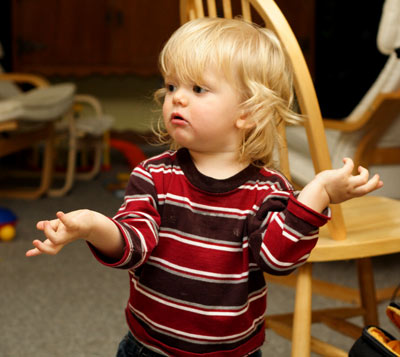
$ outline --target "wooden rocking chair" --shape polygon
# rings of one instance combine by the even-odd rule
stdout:
[[[45,142],[40,182],[37,188],[23,187],[18,187],[0,190],[0,197],[32,199],[37,199],[48,191],[52,183],[53,173],[55,126],[56,121],[71,113],[75,86],[71,84],[62,84],[51,88],[46,79],[36,76],[27,74],[7,73],[0,73],[1,89],[6,89],[19,88],[14,84],[28,84],[36,88],[27,94],[20,92],[15,92],[9,97],[1,98],[0,103],[0,157],[8,155],[34,146],[41,142]]]
[[[292,341],[292,357],[310,356],[311,350],[323,356],[348,356],[347,352],[311,336],[311,324],[315,322],[325,324],[354,338],[361,334],[361,328],[347,321],[348,318],[361,315],[365,324],[374,324],[378,323],[376,294],[370,257],[400,252],[400,202],[390,198],[375,196],[366,196],[361,198],[351,200],[340,205],[331,205],[332,219],[321,231],[319,241],[306,264],[299,268],[296,278],[296,284],[294,313],[277,316],[267,316],[267,326]],[[264,25],[275,32],[285,47],[293,67],[295,76],[294,83],[300,111],[305,117],[304,127],[315,172],[332,168],[318,101],[310,74],[298,43],[287,21],[273,0],[240,0],[240,13],[233,13],[234,3],[229,0],[216,1],[188,0],[181,0],[181,22],[204,16],[218,16],[230,18],[239,15],[249,22],[255,14],[264,21]],[[312,264],[319,262],[339,261],[340,260],[354,260],[357,266],[359,283],[359,304],[345,308],[326,309],[322,311],[312,311],[312,290],[315,284],[312,275]],[[280,154],[281,168],[286,175],[290,176],[289,163],[287,150],[283,149]],[[326,293],[338,287],[330,282],[324,282],[318,286],[318,290]],[[396,103],[391,102],[392,111],[400,110]],[[286,128],[281,128],[283,136]]]

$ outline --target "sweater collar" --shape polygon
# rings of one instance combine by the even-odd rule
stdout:
[[[226,179],[216,179],[205,175],[198,171],[198,170],[194,164],[189,152],[186,148],[178,149],[177,156],[179,165],[190,183],[199,189],[211,193],[224,193],[232,191],[242,185],[257,174],[260,170],[255,166],[251,164],[235,175]]]

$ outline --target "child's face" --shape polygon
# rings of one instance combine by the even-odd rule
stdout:
[[[182,83],[176,78],[170,77],[164,78],[167,91],[163,105],[163,114],[165,125],[169,133],[176,143],[191,150],[211,153],[231,151],[237,151],[241,136],[237,123],[240,117],[239,102],[239,95],[223,76],[214,70],[206,70],[201,85],[197,83]]]

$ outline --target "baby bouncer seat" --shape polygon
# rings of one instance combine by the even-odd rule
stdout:
[[[6,190],[0,191],[0,196],[7,197],[38,198],[45,193],[51,196],[61,196],[65,194],[71,189],[75,178],[92,179],[99,172],[104,152],[107,152],[108,140],[108,132],[113,122],[113,118],[103,113],[102,107],[98,99],[90,95],[76,94],[76,86],[72,83],[50,84],[47,80],[36,75],[15,73],[4,73],[0,67],[0,130],[4,135],[0,139],[0,157],[23,149],[44,140],[46,141],[40,187],[36,190],[28,192],[24,189],[20,190]],[[67,160],[63,186],[56,188],[50,188],[53,176],[53,163],[55,155],[55,138],[59,143],[61,137],[67,137]],[[88,171],[83,173],[77,173],[76,162],[78,150],[89,145],[93,150],[92,168]],[[34,88],[23,92],[19,84],[28,84]]]

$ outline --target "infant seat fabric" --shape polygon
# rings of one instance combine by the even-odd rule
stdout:
[[[379,357],[383,356],[400,357],[400,341],[383,329],[376,326],[368,326],[363,329],[362,336],[356,340],[349,353],[349,357]],[[393,302],[387,307],[386,311],[387,315],[392,322],[400,329],[400,305]]]
[[[373,101],[379,93],[393,92],[400,89],[400,0],[385,0],[377,37],[378,49],[389,57],[382,71],[372,86],[357,106],[344,121],[351,122],[357,121],[370,107]],[[287,129],[287,138],[292,178],[298,185],[304,185],[314,177],[314,172],[308,148],[307,139],[304,128],[290,125]],[[354,157],[359,140],[363,134],[362,130],[347,133],[331,129],[325,130],[333,168],[341,167],[343,157]],[[384,182],[384,187],[378,191],[380,195],[396,198],[400,198],[400,190],[397,183],[397,179],[400,175],[400,165],[377,165],[369,168],[372,173],[378,172]],[[400,112],[398,118],[378,143],[378,147],[400,147]]]
[[[71,83],[64,83],[55,85],[47,87],[36,88],[26,92],[20,93],[10,98],[0,100],[0,121],[5,121],[11,119],[17,119],[36,122],[52,120],[61,116],[70,108],[73,102],[76,89],[75,85]],[[6,81],[0,81],[0,88],[2,83]]]

